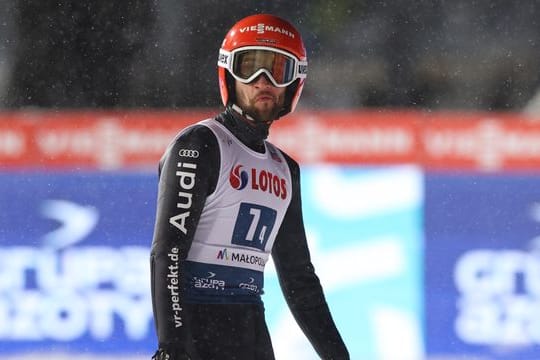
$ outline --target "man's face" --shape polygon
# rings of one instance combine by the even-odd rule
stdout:
[[[279,113],[283,107],[286,87],[276,87],[262,74],[249,84],[244,84],[238,81],[235,81],[236,96],[238,104],[243,111],[262,122],[270,122],[277,119]]]

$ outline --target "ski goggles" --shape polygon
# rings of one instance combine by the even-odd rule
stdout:
[[[307,74],[307,61],[301,61],[292,55],[284,51],[277,49],[270,49],[266,47],[249,46],[236,49],[230,52],[220,49],[218,61],[218,66],[225,68],[237,80],[243,83],[250,83],[262,74],[266,74],[274,86],[279,87],[285,87],[289,85],[299,78],[306,78]]]

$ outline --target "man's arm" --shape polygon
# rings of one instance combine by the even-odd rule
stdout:
[[[184,286],[185,280],[184,265],[207,195],[214,191],[220,166],[219,149],[215,136],[208,128],[198,125],[181,133],[169,147],[160,162],[156,219],[151,254],[151,286],[154,317],[160,349],[164,349],[172,355],[171,360],[183,359],[186,354],[193,355],[189,321],[189,314],[185,314],[184,297]]]
[[[282,290],[289,307],[298,324],[317,352],[322,359],[343,360],[349,359],[349,355],[345,345],[335,325],[324,296],[322,287],[311,262],[303,221],[300,188],[300,170],[298,164],[285,154],[292,176],[292,199],[274,244],[272,255]]]

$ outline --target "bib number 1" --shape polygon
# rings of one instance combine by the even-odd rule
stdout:
[[[256,248],[263,251],[273,228],[275,224],[277,212],[274,209],[259,205],[247,203],[241,203],[234,229],[232,239],[232,243],[238,245]]]

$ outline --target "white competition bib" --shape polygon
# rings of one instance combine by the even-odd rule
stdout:
[[[286,160],[278,149],[265,141],[266,150],[264,154],[253,151],[243,144],[235,137],[218,121],[211,119],[199,123],[211,129],[218,139],[221,158],[218,181],[215,191],[206,200],[187,260],[197,263],[219,265],[230,267],[247,269],[262,272],[270,254],[275,239],[291,199],[291,175]]]

